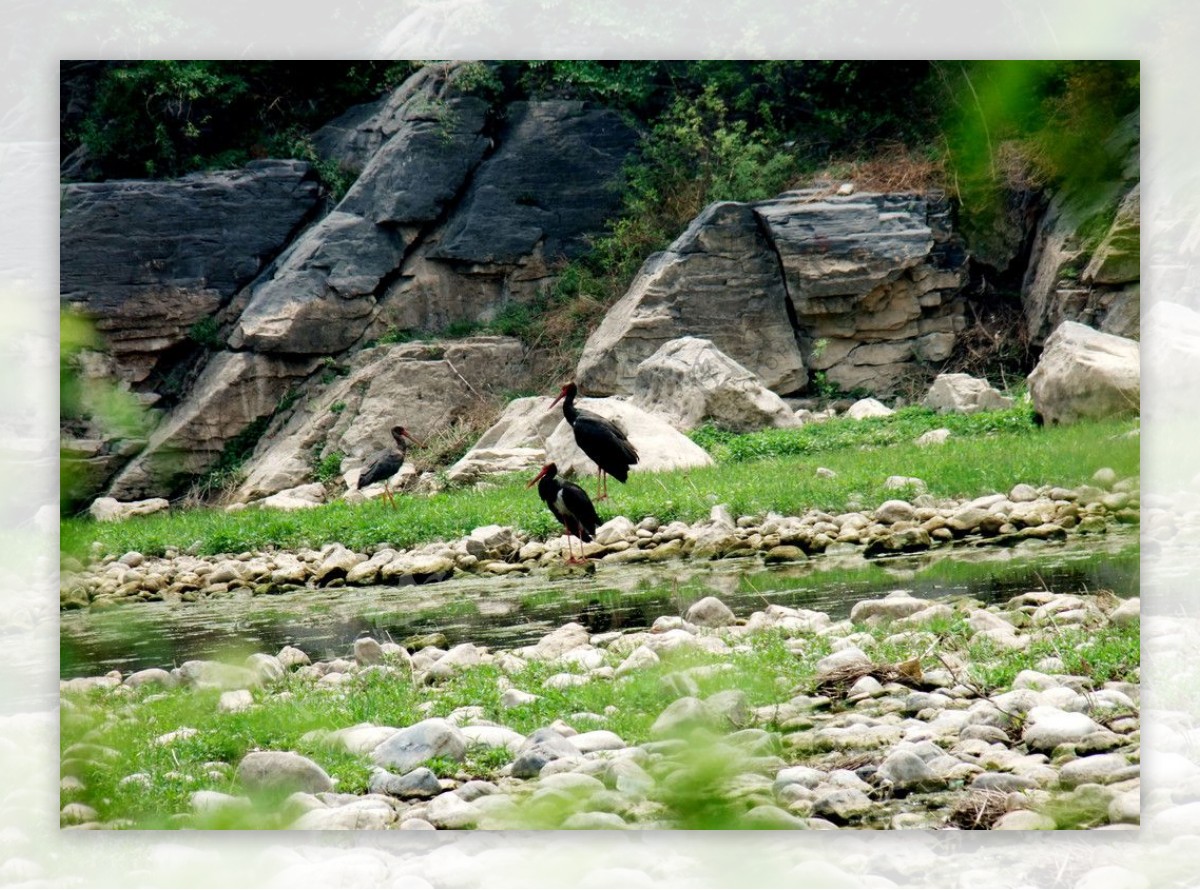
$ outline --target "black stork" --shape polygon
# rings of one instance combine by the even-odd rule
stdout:
[[[562,482],[557,479],[557,465],[552,462],[545,465],[536,477],[527,484],[527,488],[537,484],[539,496],[566,530],[570,555],[568,564],[586,562],[582,548],[582,544],[592,540],[599,522],[594,506],[583,488],[571,482]],[[571,545],[571,536],[581,539],[581,558],[575,559]]]
[[[559,395],[551,405],[551,409],[561,400],[565,400],[563,406],[564,416],[573,429],[575,440],[580,449],[599,467],[598,500],[608,498],[606,474],[613,476],[623,483],[627,480],[630,466],[639,462],[639,455],[623,430],[611,421],[591,412],[577,408],[574,401],[579,390],[573,381],[563,387]]]
[[[406,439],[420,446],[419,442],[409,434],[403,426],[394,426],[390,431],[396,445],[381,450],[371,457],[360,474],[356,488],[361,489],[380,480],[384,481],[384,491],[393,509],[395,509],[394,498],[390,489],[389,481],[403,465],[407,452]]]

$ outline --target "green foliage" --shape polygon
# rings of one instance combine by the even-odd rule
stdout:
[[[1112,183],[1121,179],[1129,148],[1115,137],[1121,120],[1139,107],[1140,63],[1136,61],[982,61],[935,63],[947,100],[943,126],[963,212],[961,225],[971,242],[987,242],[1004,212],[1006,189],[1012,186],[1050,184],[1060,189],[1077,206],[1082,222],[1099,213],[1111,212]]]
[[[390,328],[376,340],[376,344],[382,345],[411,342],[419,337],[419,332],[408,329]]]
[[[471,62],[459,67],[454,83],[456,87],[466,94],[475,95],[491,100],[498,98],[504,89],[504,85],[500,78],[490,65],[482,62]]]
[[[314,466],[314,475],[321,483],[329,483],[336,479],[341,473],[341,464],[345,456],[339,451],[334,451],[316,460]]]
[[[331,404],[329,411],[336,415],[342,413],[345,409],[347,407],[345,402],[340,400]]]
[[[219,335],[219,324],[214,316],[206,316],[189,327],[188,336],[193,342],[210,349],[219,349],[224,346],[224,342]]]
[[[146,438],[152,426],[152,417],[141,405],[133,393],[110,380],[87,377],[80,371],[84,352],[98,352],[103,348],[90,321],[72,312],[60,312],[60,419],[63,429],[115,441]],[[71,458],[77,456],[60,447],[60,508],[65,512],[75,508],[84,497],[91,494],[87,467]]]
[[[994,412],[957,419],[948,414],[935,420],[960,432],[939,448],[920,448],[911,440],[935,421],[863,420],[858,434],[834,426],[826,439],[809,439],[809,427],[736,436],[709,430],[698,434],[718,458],[716,467],[666,473],[632,472],[628,483],[620,488],[618,506],[598,505],[602,521],[619,512],[634,519],[651,515],[662,521],[695,521],[708,515],[713,503],[727,503],[734,515],[761,515],[770,510],[799,515],[812,508],[842,513],[853,500],[867,510],[895,495],[883,486],[887,477],[900,471],[925,480],[933,497],[971,497],[1010,489],[1015,483],[1073,485],[1087,482],[1098,467],[1110,466],[1122,477],[1139,473],[1138,441],[1120,436],[1132,422],[1100,422],[1037,429],[1011,412]],[[232,513],[203,509],[183,510],[103,524],[72,518],[62,524],[62,545],[85,551],[92,541],[99,541],[103,552],[118,555],[132,549],[153,556],[182,541],[200,541],[202,553],[236,552],[260,547],[319,547],[335,541],[359,550],[383,541],[405,547],[433,540],[450,540],[467,534],[475,527],[502,521],[541,538],[556,532],[553,517],[525,486],[529,476],[516,476],[487,490],[454,489],[428,497],[398,496],[396,509],[379,502],[353,506],[340,502],[291,514],[267,509]],[[834,479],[815,476],[818,460],[806,450],[805,442],[819,453],[819,463],[836,472]],[[586,478],[583,487],[592,492],[595,479]]]
[[[301,146],[288,150],[286,146],[354,104],[372,99],[413,71],[412,63],[324,61],[280,62],[150,60],[112,63],[100,69],[93,102],[79,123],[63,133],[62,150],[65,156],[82,142],[104,178],[139,177],[171,177],[198,170],[238,166],[253,158],[270,156],[273,152],[313,159]],[[320,171],[333,186],[338,180],[334,170]]]

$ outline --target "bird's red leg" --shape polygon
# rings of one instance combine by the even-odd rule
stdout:
[[[390,485],[389,481],[385,481],[385,493],[387,496],[393,510],[397,509],[396,508],[394,498],[390,490]]]
[[[597,494],[597,500],[604,500],[608,498],[606,487],[606,473],[602,468],[599,472]]]

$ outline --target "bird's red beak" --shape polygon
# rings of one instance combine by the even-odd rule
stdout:
[[[553,409],[565,396],[568,390],[568,387],[564,386],[559,394],[552,403],[547,410]]]
[[[527,488],[531,488],[541,480],[546,475],[550,465],[548,464],[541,469],[537,476],[527,483]]]
[[[419,447],[425,447],[424,443],[418,440],[413,436],[406,430],[402,435],[410,441]]]

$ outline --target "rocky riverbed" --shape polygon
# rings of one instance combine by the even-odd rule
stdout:
[[[910,498],[889,500],[872,510],[848,510],[837,515],[812,509],[801,516],[733,516],[725,506],[715,504],[708,519],[694,524],[618,516],[605,523],[584,551],[598,566],[652,562],[682,558],[713,559],[759,555],[768,563],[800,561],[825,553],[861,552],[870,557],[917,552],[964,543],[1009,545],[1026,540],[1061,540],[1071,533],[1102,533],[1113,523],[1133,524],[1139,521],[1139,486],[1137,478],[1118,479],[1113,470],[1101,468],[1091,484],[1071,488],[1018,484],[1009,491],[966,500],[942,499],[919,493],[925,483],[909,477],[894,477],[893,487]],[[537,540],[510,526],[494,525],[477,528],[459,540],[432,542],[405,550],[382,543],[361,553],[339,544],[295,551],[250,551],[205,557],[170,548],[161,556],[95,553],[86,565],[70,557],[64,561],[60,601],[62,609],[97,608],[128,602],[192,602],[200,599],[270,594],[305,588],[434,583],[461,574],[492,576],[562,570],[566,537]]]
[[[343,658],[315,661],[295,647],[251,655],[240,663],[195,660],[168,671],[156,669],[63,681],[62,824],[95,828],[161,824],[173,827],[399,828],[406,830],[462,828],[955,828],[976,829],[1135,828],[1139,822],[1139,602],[1102,591],[1057,594],[1042,589],[985,607],[969,597],[934,603],[902,591],[856,603],[847,620],[833,621],[826,613],[772,605],[739,620],[717,597],[702,598],[679,615],[661,615],[649,630],[595,634],[570,622],[530,646],[495,651],[470,643],[405,647],[364,637]]]

